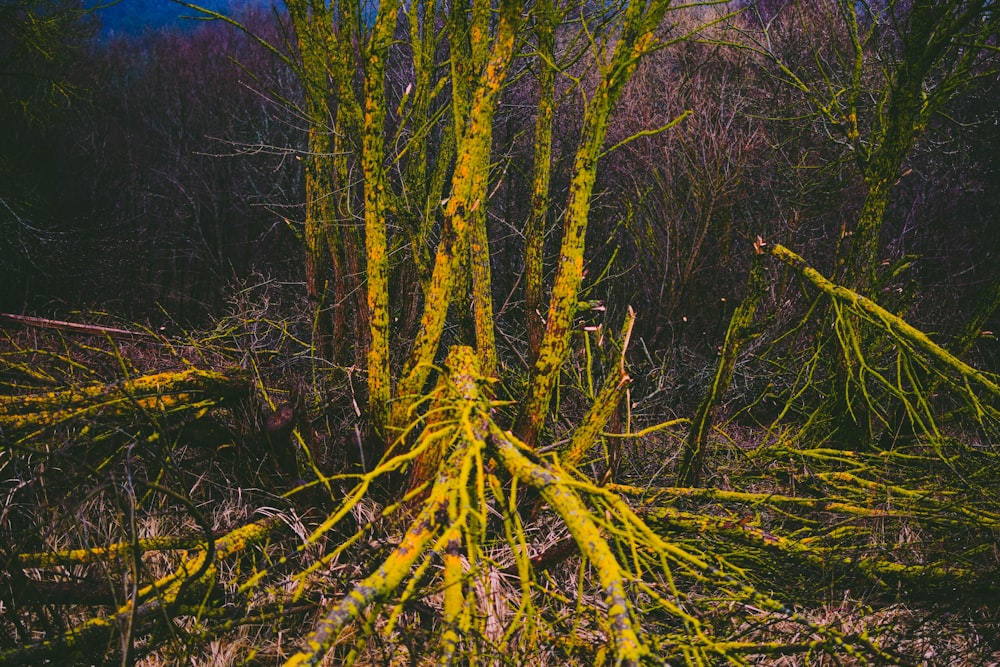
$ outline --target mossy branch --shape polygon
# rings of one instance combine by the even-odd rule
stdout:
[[[239,371],[225,373],[195,369],[149,374],[122,382],[90,385],[78,388],[57,390],[41,394],[0,396],[0,428],[8,435],[21,435],[22,441],[32,438],[47,428],[70,421],[100,416],[116,417],[140,411],[156,414],[185,413],[198,415],[228,397],[236,396],[247,391],[249,385],[246,377]]]
[[[701,482],[709,434],[713,426],[716,410],[731,382],[741,348],[748,338],[748,333],[764,289],[764,266],[759,254],[754,257],[748,280],[746,295],[734,311],[728,327],[714,378],[699,406],[686,440],[678,472],[678,485],[683,486],[698,486]]]
[[[282,524],[278,518],[270,517],[235,529],[217,540],[213,549],[202,548],[183,562],[177,570],[138,591],[135,607],[131,602],[122,606],[111,616],[90,619],[70,628],[60,636],[24,647],[0,652],[0,665],[35,665],[50,660],[67,664],[85,659],[89,648],[98,645],[106,645],[118,630],[127,624],[142,625],[171,618],[178,612],[177,604],[197,593],[207,594],[216,579],[218,561],[230,557],[267,538]],[[214,552],[209,563],[209,551]],[[197,581],[192,581],[192,576],[197,576]]]
[[[438,447],[440,442],[446,443],[450,451],[429,456],[439,462],[432,490],[400,543],[373,573],[358,583],[332,607],[307,639],[305,647],[288,661],[286,665],[314,665],[321,662],[348,622],[361,616],[370,604],[389,598],[411,575],[429,551],[440,553],[446,562],[446,585],[453,585],[462,577],[451,552],[457,550],[461,533],[457,527],[464,523],[472,503],[457,501],[464,496],[462,486],[468,480],[467,470],[478,436],[469,428],[468,413],[479,399],[479,364],[475,353],[470,347],[458,346],[450,350],[446,365],[450,371],[446,384],[451,390],[450,408],[453,416],[450,425],[444,427],[436,420],[423,431],[416,445],[402,456],[427,451],[426,447]],[[447,595],[446,615],[453,620],[460,608],[453,591]],[[450,635],[446,642],[453,646],[459,639]],[[448,406],[441,400],[440,410],[445,411]]]
[[[179,537],[173,536],[163,536],[139,540],[134,544],[130,542],[121,542],[102,547],[78,549],[69,549],[50,552],[17,554],[17,566],[24,568],[40,568],[76,565],[108,561],[115,558],[130,556],[135,552],[144,553],[154,551],[167,551],[196,548],[204,543],[204,537],[200,536]]]
[[[611,548],[594,521],[593,515],[573,489],[575,483],[559,471],[532,460],[522,452],[527,449],[524,444],[515,442],[515,437],[491,423],[490,438],[492,449],[510,472],[521,482],[535,488],[565,523],[582,554],[590,560],[597,571],[608,608],[608,614],[616,650],[615,665],[638,665],[639,660],[646,650],[639,638],[637,625],[632,621],[632,606],[625,592],[626,577]]]
[[[621,349],[617,371],[610,374],[606,379],[604,385],[582,421],[574,431],[572,437],[565,447],[560,450],[560,458],[564,465],[574,468],[586,453],[595,443],[624,396],[631,382],[631,377],[625,372],[625,356],[635,319],[635,313],[630,306],[622,332],[620,342]]]
[[[793,268],[804,278],[827,295],[843,303],[856,312],[872,317],[890,335],[907,343],[920,350],[930,358],[955,371],[970,383],[982,387],[995,397],[1000,398],[1000,386],[993,379],[962,361],[934,342],[923,332],[914,327],[901,318],[884,309],[871,299],[830,281],[807,263],[803,258],[778,243],[770,249],[771,254],[787,265]]]
[[[448,492],[447,485],[436,485],[435,489],[397,547],[373,573],[358,583],[334,605],[316,627],[306,641],[305,647],[287,661],[285,667],[319,664],[335,642],[346,623],[360,616],[369,605],[378,600],[383,600],[399,587],[422,557],[441,527],[437,522],[436,516],[447,506]]]

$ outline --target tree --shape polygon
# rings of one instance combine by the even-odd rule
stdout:
[[[307,207],[306,275],[326,260],[335,236],[329,215],[363,223],[368,341],[360,341],[369,388],[366,418],[386,451],[369,465],[327,468],[312,454],[344,444],[335,427],[318,433],[340,391],[354,402],[353,387],[334,388],[314,378],[335,376],[307,334],[309,315],[292,322],[267,312],[283,285],[261,289],[262,308],[249,308],[180,343],[148,332],[21,318],[21,324],[92,336],[77,346],[54,338],[56,353],[42,354],[11,334],[1,357],[2,423],[18,440],[0,447],[0,464],[15,481],[0,520],[20,540],[2,540],[4,625],[17,637],[0,651],[0,663],[131,661],[162,647],[166,660],[193,662],[196,651],[237,627],[260,629],[247,650],[249,660],[289,658],[290,664],[385,662],[428,660],[442,664],[500,662],[746,664],[783,656],[900,664],[885,629],[845,633],[826,621],[830,609],[810,600],[818,589],[861,590],[888,606],[904,590],[912,596],[996,597],[995,542],[998,453],[943,437],[920,375],[938,379],[974,434],[997,432],[1000,385],[876,302],[830,280],[785,247],[757,238],[745,299],[732,315],[712,380],[685,438],[673,429],[687,419],[605,430],[633,380],[628,357],[636,315],[629,308],[618,337],[607,335],[602,370],[590,355],[593,338],[578,319],[597,277],[586,275],[599,209],[594,204],[606,155],[675,126],[684,113],[612,135],[612,114],[642,59],[728,17],[659,0],[627,0],[599,6],[475,0],[471,3],[304,4],[289,8],[289,62],[296,68],[301,98],[289,107],[301,120]],[[829,305],[846,356],[936,438],[896,452],[830,451],[777,428],[733,442],[722,488],[705,487],[711,434],[726,430],[724,394],[737,375],[740,349],[754,337],[755,312],[770,305],[763,262],[773,257],[789,268],[804,292]],[[515,230],[532,262],[528,303],[545,293],[545,256],[537,247],[549,219],[562,222],[545,320],[537,306],[504,320],[492,265],[501,234]],[[513,153],[500,124],[507,99],[532,100],[537,158],[523,161],[533,201],[511,220],[499,191]],[[275,387],[293,364],[315,384],[312,414],[299,415],[300,387],[275,411]],[[275,483],[298,472],[250,446],[276,444],[299,443],[310,481]],[[893,344],[895,376],[866,363],[873,346],[857,344],[856,321]],[[636,446],[632,475],[620,476],[614,460],[619,443],[660,433],[665,440],[646,457]],[[144,364],[158,347],[179,371],[141,372],[111,337],[127,337]],[[770,370],[809,388],[812,369],[779,356]],[[263,520],[215,502],[224,493],[259,499]],[[249,485],[216,472],[225,455],[254,467]],[[173,515],[177,535],[147,538],[141,519]],[[684,160],[708,174],[719,141],[698,160],[697,135],[689,135]],[[569,163],[565,198],[559,195],[550,154],[563,149]],[[247,438],[221,427],[211,440],[198,435],[249,412]],[[579,115],[579,131],[559,137],[548,128],[562,113]],[[203,359],[244,366],[249,373],[198,370]],[[248,377],[268,413],[242,403]],[[79,610],[88,593],[110,607],[103,615]],[[816,306],[776,341],[808,331]],[[146,552],[173,552],[165,576]],[[902,550],[894,532],[921,535],[920,545]],[[111,517],[106,532],[84,523],[92,512]],[[724,187],[728,179],[690,177],[693,187]],[[530,95],[516,88],[533,68],[539,85]],[[320,302],[328,291],[313,271],[310,291]],[[568,391],[565,376],[585,377],[586,391]],[[257,654],[258,644],[271,632],[274,655]],[[504,335],[515,317],[529,336]],[[710,223],[713,192],[696,220]],[[570,392],[587,402],[566,410]]]
[[[768,21],[762,18],[759,32],[749,34],[748,47],[771,62],[776,79],[800,95],[807,110],[805,114],[830,141],[838,143],[864,183],[864,198],[855,219],[845,223],[835,276],[847,287],[863,294],[874,294],[882,284],[879,268],[893,263],[880,261],[886,216],[893,189],[905,175],[907,160],[922,137],[958,94],[998,74],[993,54],[1000,18],[991,2],[978,1],[857,3],[841,2],[820,5],[792,2]],[[838,356],[833,387],[813,421],[824,434],[812,431],[810,437],[830,437],[828,417],[833,415],[835,438],[847,447],[871,440],[866,391],[851,392],[849,385],[858,372]],[[789,45],[802,49],[801,30],[829,32],[829,38],[806,40],[804,54],[792,50],[791,60],[781,50]]]
[[[482,467],[484,447],[521,483],[533,487],[566,523],[581,550],[600,566],[602,587],[609,597],[617,662],[636,665],[643,648],[631,619],[620,566],[562,472],[524,457],[535,450],[567,354],[581,288],[591,197],[611,111],[640,59],[660,44],[655,34],[671,3],[657,0],[624,2],[615,13],[604,10],[583,18],[584,23],[616,16],[609,29],[587,33],[597,79],[593,91],[574,81],[586,101],[582,131],[576,154],[547,322],[513,436],[488,417],[489,382],[497,373],[486,223],[493,119],[517,48],[525,7],[517,0],[504,0],[492,21],[486,3],[452,7],[450,41],[452,118],[457,151],[435,259],[424,292],[423,315],[395,391],[390,394],[388,268],[386,229],[388,186],[384,172],[385,60],[397,13],[394,3],[381,3],[365,51],[363,168],[371,344],[368,356],[369,411],[376,434],[390,442],[389,454],[381,466],[394,466],[416,456],[408,487],[413,491],[430,490],[402,542],[377,571],[331,610],[294,661],[310,665],[322,658],[346,621],[359,614],[372,600],[401,586],[426,550],[445,550],[445,582],[451,582],[444,609],[446,628],[452,628],[467,611],[459,550],[478,551],[487,525],[473,513],[491,502],[483,494],[483,483],[497,484]],[[427,423],[421,424],[418,414],[441,342],[450,306],[457,304],[464,285],[471,285],[475,348],[453,347],[445,364],[450,374],[438,386]],[[622,392],[607,391],[585,427],[591,442],[573,442],[576,455],[590,447]],[[540,67],[555,67],[552,51],[553,6],[542,6],[538,33]],[[536,196],[544,198],[547,122],[544,109],[537,130],[541,155],[536,162]],[[453,628],[443,635],[445,656],[453,653],[460,638]],[[554,89],[543,76],[541,107],[553,104]],[[531,235],[536,239],[545,204],[535,204]],[[471,484],[480,489],[473,498],[465,498]],[[618,388],[628,381],[625,375],[613,381]],[[414,428],[421,432],[415,439],[406,437]],[[529,253],[538,253],[534,242],[529,242]],[[497,487],[497,502],[507,495]],[[532,276],[536,297],[538,274]]]
[[[882,229],[891,191],[903,176],[906,160],[919,140],[956,95],[997,74],[991,43],[1000,27],[1000,18],[990,2],[957,0],[945,2],[834,3],[820,7],[791,2],[779,15],[761,26],[760,33],[750,34],[750,47],[771,61],[779,80],[802,95],[821,131],[840,145],[854,163],[865,184],[866,194],[856,221],[846,232],[851,238],[840,268],[848,284],[862,291],[871,290],[876,283]],[[793,31],[833,29],[831,39],[813,39],[810,57],[789,62],[780,50]]]
[[[596,178],[598,161],[603,147],[610,115],[626,83],[636,68],[640,59],[657,45],[654,34],[668,8],[668,3],[653,3],[647,7],[631,2],[626,8],[620,34],[616,34],[613,46],[607,42],[594,44],[598,60],[599,82],[587,101],[584,113],[583,126],[575,157],[564,221],[559,256],[546,323],[545,333],[532,368],[526,400],[521,405],[516,432],[530,447],[535,445],[549,409],[549,405],[567,353],[583,277],[585,242],[593,189]]]

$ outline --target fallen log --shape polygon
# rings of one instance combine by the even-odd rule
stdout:
[[[118,558],[130,558],[139,553],[193,549],[204,545],[205,536],[196,534],[184,536],[162,536],[137,540],[136,542],[118,542],[106,546],[35,553],[27,553],[17,554],[14,558],[14,563],[21,568],[30,568],[67,567],[108,561]]]
[[[98,384],[27,395],[0,395],[0,431],[9,439],[24,442],[54,426],[77,420],[91,420],[97,418],[119,418],[126,415],[146,413],[157,417],[184,413],[200,416],[208,409],[231,399],[246,395],[249,385],[247,378],[239,371],[223,373],[209,370],[188,369],[151,374],[109,384]]]

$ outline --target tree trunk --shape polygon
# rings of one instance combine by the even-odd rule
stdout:
[[[624,86],[634,71],[641,56],[654,46],[654,32],[671,3],[664,0],[655,0],[649,3],[630,2],[622,20],[621,34],[602,79],[590,99],[584,116],[582,133],[575,158],[564,222],[558,263],[548,313],[545,333],[530,375],[528,395],[522,403],[515,429],[516,435],[530,447],[534,447],[548,414],[550,404],[569,347],[573,318],[576,314],[583,277],[585,241],[591,205],[591,197],[611,112]]]
[[[539,98],[534,140],[531,209],[525,230],[525,311],[529,364],[534,364],[539,352],[545,327],[541,310],[543,306],[543,259],[546,224],[549,208],[549,190],[551,171],[553,126],[555,111],[555,71],[554,64],[555,42],[555,27],[560,19],[553,0],[541,0],[537,5],[538,21],[536,31],[539,55],[537,59]]]
[[[741,347],[750,338],[749,331],[765,288],[763,254],[756,254],[754,258],[748,279],[746,295],[733,313],[728,327],[714,378],[699,406],[687,437],[678,471],[678,486],[697,486],[701,485],[709,434],[713,426],[719,405],[730,385]]]

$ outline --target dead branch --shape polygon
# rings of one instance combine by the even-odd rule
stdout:
[[[155,337],[154,333],[143,331],[135,331],[111,327],[70,322],[31,316],[18,315],[7,313],[0,313],[0,324],[12,324],[25,327],[40,328],[73,332],[79,333],[105,335],[113,337],[131,337],[146,338]]]

